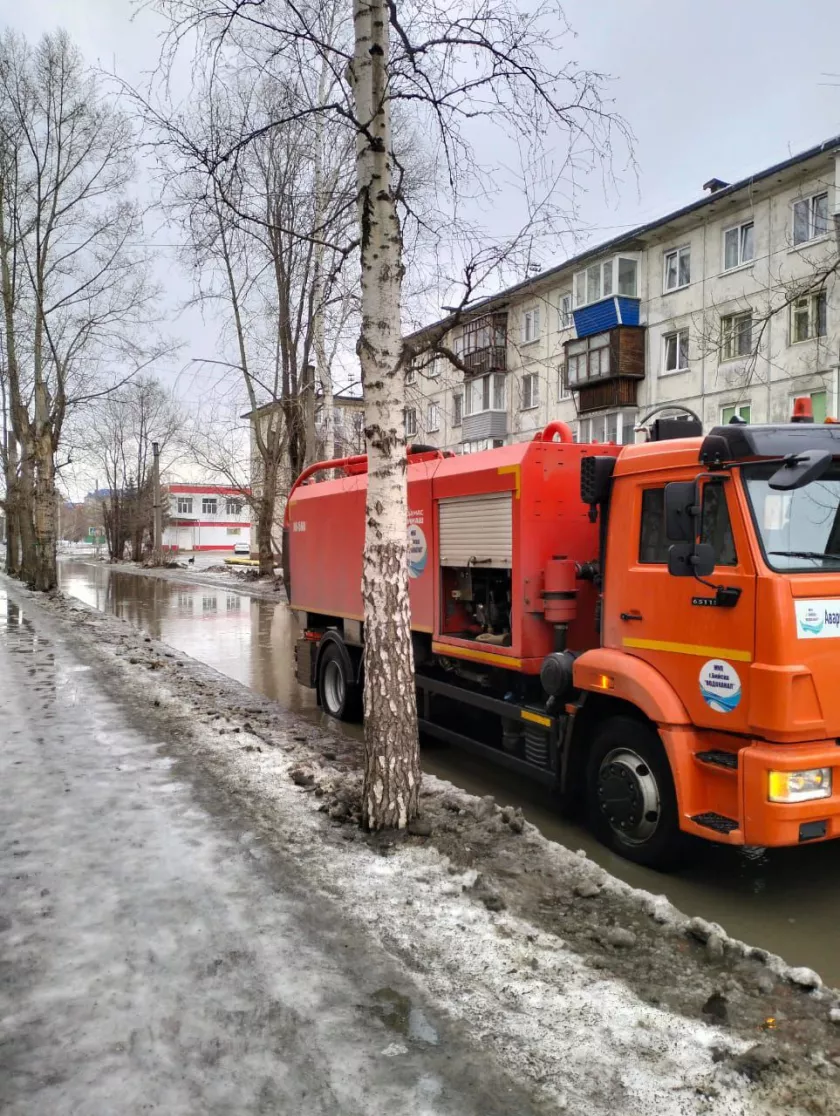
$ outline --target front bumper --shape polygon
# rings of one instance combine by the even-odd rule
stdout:
[[[742,809],[741,826],[744,844],[765,847],[794,845],[813,840],[825,840],[840,837],[840,746],[833,740],[796,745],[772,745],[759,741],[739,751],[739,775]],[[768,798],[769,772],[804,770],[822,767],[832,768],[832,795],[827,798],[795,803],[773,803]]]

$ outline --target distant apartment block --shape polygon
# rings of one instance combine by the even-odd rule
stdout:
[[[232,486],[173,483],[165,487],[168,495],[167,521],[163,534],[163,549],[181,551],[232,550],[238,542],[250,543],[250,511],[240,490]]]
[[[444,343],[460,357],[460,370],[444,357],[419,359],[407,372],[406,437],[464,453],[530,438],[554,418],[570,422],[579,441],[634,442],[637,422],[660,404],[683,404],[697,412],[707,428],[739,416],[754,423],[787,419],[793,395],[811,395],[816,419],[840,412],[840,298],[834,277],[810,284],[837,260],[840,222],[840,136],[731,185],[714,178],[705,185],[706,196],[677,211],[587,251],[473,306],[449,329]],[[422,344],[424,329],[411,336]]]

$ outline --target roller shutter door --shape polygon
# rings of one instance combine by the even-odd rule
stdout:
[[[439,544],[440,562],[441,566],[460,567],[477,564],[483,568],[510,568],[512,564],[512,494],[507,492],[439,500]]]

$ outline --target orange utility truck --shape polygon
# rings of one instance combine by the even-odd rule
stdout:
[[[659,418],[649,424],[644,445],[578,444],[563,423],[553,423],[533,441],[459,457],[421,446],[408,449],[409,574],[420,730],[556,786],[567,805],[582,804],[600,840],[633,861],[663,867],[678,859],[685,834],[737,845],[776,846],[826,840],[840,834],[840,426],[810,422],[805,401],[797,400],[793,422],[776,425],[729,424],[704,435],[696,416]],[[316,688],[321,706],[335,718],[359,713],[364,632],[361,586],[367,460],[363,456],[315,465],[298,479],[287,502],[285,551],[290,605],[303,621],[296,657],[299,682]]]

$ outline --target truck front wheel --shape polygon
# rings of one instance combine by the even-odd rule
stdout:
[[[352,677],[341,649],[333,643],[325,648],[321,657],[319,667],[319,690],[321,705],[328,715],[338,720],[351,721],[360,719],[361,709],[361,698],[358,686]]]
[[[668,760],[658,735],[652,726],[625,716],[616,716],[604,722],[596,731],[587,762],[587,803],[591,828],[602,843],[627,859],[646,866],[664,870],[675,867],[685,853],[686,838],[679,828],[676,794]]]

